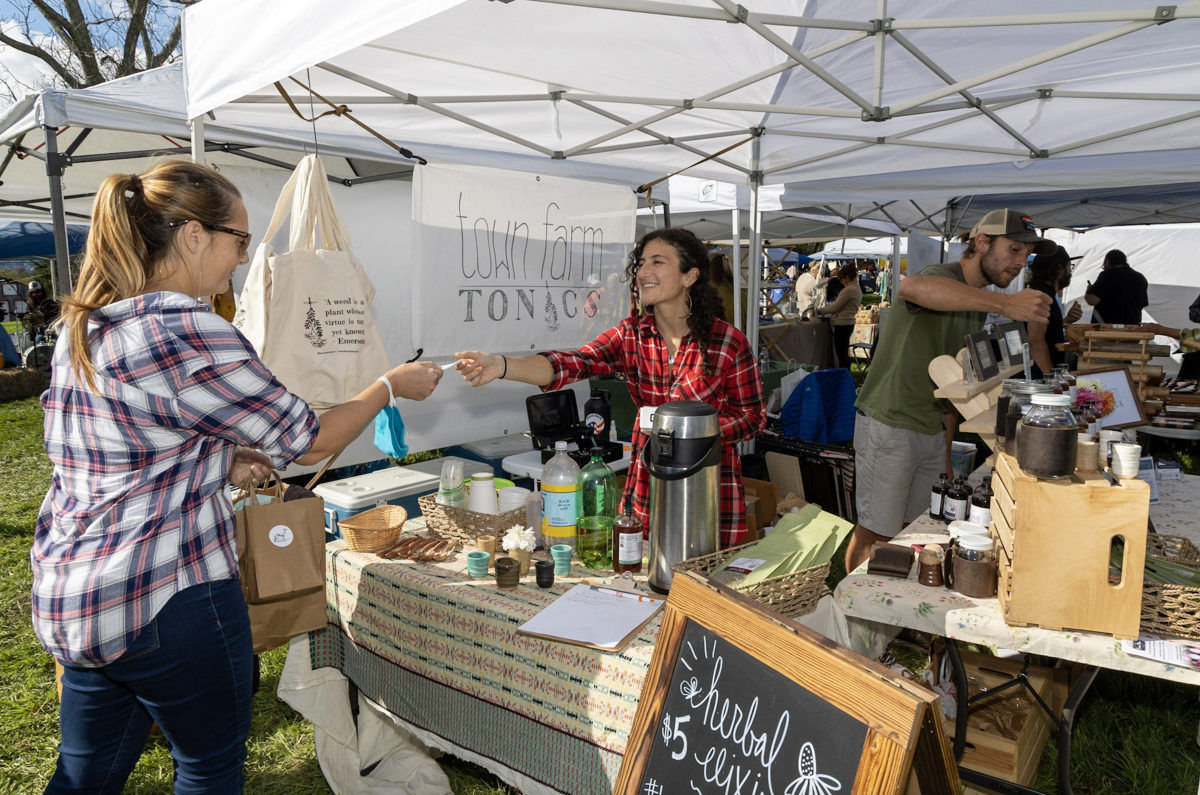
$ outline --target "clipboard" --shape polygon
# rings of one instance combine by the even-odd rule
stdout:
[[[666,602],[666,597],[627,590],[622,588],[580,584],[574,587],[517,629],[518,634],[615,653],[622,651],[637,634],[659,614]],[[615,638],[610,642],[597,642],[605,634]]]

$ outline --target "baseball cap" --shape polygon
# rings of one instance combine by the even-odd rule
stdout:
[[[971,230],[971,239],[980,234],[992,236],[1002,236],[1018,242],[1035,244],[1034,254],[1054,254],[1057,249],[1057,244],[1038,235],[1032,220],[1029,216],[1009,208],[1005,208],[991,211],[982,217]]]
[[[39,290],[43,290],[42,284],[38,281],[35,280],[30,282],[28,286],[28,290],[32,291]]]

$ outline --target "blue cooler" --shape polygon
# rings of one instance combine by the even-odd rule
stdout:
[[[465,459],[468,463],[466,474],[468,478],[472,471],[470,464],[476,462],[486,464],[495,476],[512,480],[514,485],[532,488],[532,481],[528,478],[516,478],[505,473],[501,465],[504,458],[533,451],[534,447],[531,439],[523,434],[510,434],[445,448],[444,455]]]
[[[384,504],[398,505],[405,508],[410,518],[420,516],[418,497],[439,490],[441,460],[439,459],[436,473],[408,467],[391,467],[366,474],[314,486],[313,491],[324,499],[325,507],[326,541],[342,538],[337,522],[343,519]]]

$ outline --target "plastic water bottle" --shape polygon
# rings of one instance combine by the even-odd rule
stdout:
[[[541,492],[543,497],[541,527],[544,544],[547,548],[556,544],[565,544],[575,548],[580,509],[580,467],[567,455],[567,442],[558,440],[555,444],[555,454],[547,463],[542,474]]]
[[[580,560],[587,566],[593,568],[611,568],[613,552],[611,545],[613,525],[616,513],[618,495],[615,474],[604,462],[598,442],[594,440],[589,463],[581,470],[580,483],[582,504],[581,515],[579,522],[577,548]]]

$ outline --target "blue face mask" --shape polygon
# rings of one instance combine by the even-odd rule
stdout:
[[[404,423],[399,410],[395,403],[395,396],[389,379],[381,376],[378,380],[384,383],[388,389],[390,401],[375,418],[374,445],[391,458],[398,459],[404,458],[408,453],[408,448],[404,440],[405,434]]]

